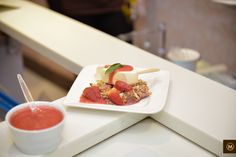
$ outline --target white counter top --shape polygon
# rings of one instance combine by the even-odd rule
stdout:
[[[215,157],[215,155],[198,146],[190,141],[184,138],[180,135],[167,128],[154,120],[149,118],[146,119],[114,136],[91,148],[77,155],[76,157],[94,157],[94,155],[101,157],[111,157],[109,156],[116,157],[185,157],[189,156],[194,157]]]
[[[210,151],[220,155],[222,154],[223,142],[224,139],[236,139],[236,127],[235,123],[236,115],[236,91],[227,87],[184,69],[135,47],[80,23],[53,12],[49,10],[26,1],[20,0],[16,1],[12,0],[7,0],[20,7],[15,9],[0,11],[0,29],[53,61],[56,62],[75,73],[79,73],[81,67],[91,64],[105,64],[118,62],[130,64],[141,67],[158,67],[162,69],[170,71],[171,77],[170,87],[168,96],[166,106],[162,112],[151,117],[168,127]],[[117,113],[117,115],[110,119],[110,116],[102,115],[98,115],[103,122],[100,127],[111,125],[122,117],[123,113]],[[76,115],[78,121],[84,118],[93,119],[94,114],[100,114],[95,111],[82,110],[80,114]],[[7,147],[0,147],[0,152],[4,152],[8,151]],[[132,119],[133,114],[124,114],[128,119]],[[3,134],[4,128],[2,123],[0,129],[0,133]],[[89,138],[91,130],[89,130],[84,138]],[[101,135],[101,139],[93,142],[101,141],[107,137]],[[136,116],[136,122],[144,117]],[[90,128],[93,124],[95,123],[91,123],[84,126]],[[78,114],[74,111],[70,110],[69,114]],[[80,149],[73,153],[79,153]],[[100,128],[98,123],[97,129]],[[119,128],[114,133],[119,131]]]

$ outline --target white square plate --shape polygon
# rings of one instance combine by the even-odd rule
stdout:
[[[67,95],[64,101],[64,106],[75,107],[93,109],[114,111],[129,112],[135,113],[150,114],[156,113],[162,110],[166,102],[168,91],[170,76],[169,72],[167,71],[161,70],[158,72],[156,72],[145,74],[140,75],[139,78],[147,82],[147,84],[149,88],[152,93],[149,97],[143,99],[137,103],[136,103],[132,105],[121,106],[105,104],[96,104],[80,103],[80,97],[84,89],[89,86],[90,83],[94,83],[96,82],[95,77],[96,69],[98,65],[91,65],[84,67],[80,73],[77,77]],[[142,68],[138,68],[136,69],[140,69]]]

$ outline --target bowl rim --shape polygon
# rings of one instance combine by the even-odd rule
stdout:
[[[187,48],[172,48],[167,54],[166,56],[168,60],[172,61],[173,62],[191,62],[199,60],[201,57],[200,53],[197,51],[193,49]],[[191,57],[193,58],[185,59],[176,58],[176,56],[173,56],[179,53],[183,53],[184,52],[192,55]]]
[[[39,133],[47,132],[55,129],[58,128],[63,125],[66,117],[66,112],[63,106],[57,103],[46,101],[34,101],[30,102],[26,102],[18,105],[14,107],[10,110],[7,113],[5,117],[6,117],[5,119],[8,126],[12,129],[19,132],[24,133],[34,134]],[[26,130],[15,127],[10,123],[10,118],[13,113],[19,109],[29,106],[30,103],[33,103],[31,102],[35,103],[40,106],[48,106],[53,107],[57,109],[63,114],[63,118],[59,123],[48,128],[41,129],[37,130]]]

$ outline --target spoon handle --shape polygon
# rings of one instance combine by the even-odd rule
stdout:
[[[21,88],[24,96],[27,102],[29,102],[33,101],[33,98],[25,82],[20,74],[17,74],[17,77]]]

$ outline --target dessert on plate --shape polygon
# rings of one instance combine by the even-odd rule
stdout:
[[[147,84],[144,80],[139,79],[138,75],[145,73],[158,71],[160,69],[148,69],[140,71],[137,71],[133,66],[129,65],[125,65],[118,63],[110,65],[100,66],[97,67],[95,76],[97,81],[94,83],[90,83],[90,85],[84,89],[82,94],[80,98],[80,102],[85,103],[89,103],[108,104],[124,106],[125,105],[130,105],[134,104],[147,97],[151,95],[151,92]]]

